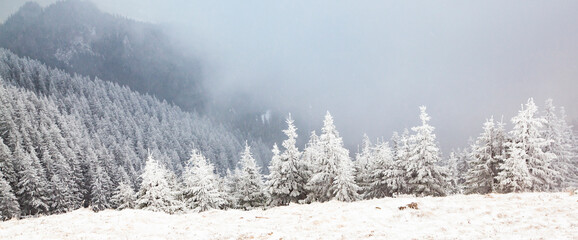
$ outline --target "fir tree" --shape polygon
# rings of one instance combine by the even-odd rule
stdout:
[[[339,201],[350,202],[356,201],[360,199],[360,195],[357,193],[361,190],[355,181],[355,171],[352,160],[339,161],[340,165],[338,169],[337,174],[334,180],[334,186],[331,188],[335,197],[335,199]]]
[[[465,192],[468,194],[473,193],[486,194],[496,190],[495,183],[495,179],[498,175],[505,154],[503,129],[501,124],[496,125],[492,117],[484,123],[484,131],[478,138],[472,147],[470,168],[467,173],[466,180],[466,188]]]
[[[444,161],[442,165],[448,170],[448,177],[447,177],[449,188],[449,193],[451,194],[455,194],[459,192],[458,188],[459,189],[457,181],[458,177],[458,171],[457,166],[458,162],[458,158],[455,152],[456,151],[451,151],[449,157],[446,161]]]
[[[578,183],[578,175],[572,163],[574,157],[572,137],[572,128],[566,122],[566,116],[564,108],[560,108],[560,116],[557,115],[552,99],[547,99],[544,111],[544,116],[545,122],[542,135],[546,139],[551,140],[551,143],[544,148],[544,152],[550,152],[556,155],[556,159],[552,161],[551,168],[560,174],[553,177],[556,188],[561,189],[569,186],[573,183]]]
[[[176,201],[177,206],[176,204],[175,206],[176,210],[174,211],[179,211],[184,210],[184,206],[185,207],[183,202],[184,198],[182,194],[183,192],[179,189],[183,186],[181,181],[174,171],[175,170],[169,170],[165,168],[164,167],[165,174],[165,178],[167,182],[169,190]]]
[[[459,187],[459,193],[463,193],[465,190],[466,175],[469,168],[470,157],[469,152],[471,151],[467,148],[463,148],[465,149],[458,149],[456,152],[456,156],[458,161],[457,164],[457,175],[458,173],[457,183]]]
[[[503,192],[516,191],[543,191],[552,189],[554,186],[554,178],[558,173],[550,168],[550,164],[557,156],[550,152],[544,152],[544,149],[551,144],[552,140],[547,140],[541,136],[541,130],[546,120],[536,116],[537,108],[531,97],[526,104],[526,108],[522,107],[517,116],[512,117],[512,121],[514,128],[510,133],[512,140],[506,144],[509,150],[508,157],[504,161],[501,168],[504,173],[499,173],[497,179]]]
[[[52,213],[62,213],[67,212],[80,206],[81,198],[78,193],[80,188],[75,181],[73,173],[69,163],[66,159],[64,152],[70,158],[75,157],[68,153],[69,147],[65,144],[59,129],[47,113],[42,111],[40,115],[48,119],[44,121],[49,125],[46,128],[41,125],[40,130],[42,136],[40,146],[41,156],[41,160],[44,164],[46,170],[48,182],[49,198],[49,204]],[[52,111],[58,111],[53,108]]]
[[[14,218],[18,218],[20,214],[20,209],[16,198],[8,182],[4,177],[2,171],[0,171],[0,221],[2,221]]]
[[[168,213],[174,213],[178,211],[182,208],[181,203],[176,200],[173,192],[167,180],[167,171],[149,154],[142,176],[142,182],[138,194],[136,204],[136,208],[158,212],[162,211]]]
[[[90,173],[91,177],[90,190],[91,199],[90,197],[91,206],[92,210],[96,212],[111,208],[109,200],[108,195],[110,191],[110,177],[106,173],[102,167],[97,163],[93,163],[91,167]]]
[[[18,182],[16,185],[16,192],[15,192],[19,202],[22,215],[33,215],[37,214],[48,213],[49,209],[48,200],[48,194],[47,183],[34,152],[30,153],[24,152],[18,144],[14,157],[19,160],[17,168],[18,178]]]
[[[282,174],[283,168],[282,163],[280,159],[280,151],[278,148],[277,144],[274,144],[272,151],[273,155],[270,162],[269,171],[270,172],[267,178],[266,185],[267,191],[270,196],[270,205],[275,206],[283,205],[288,204],[283,202],[285,199],[282,197],[288,196],[288,190],[282,186]]]
[[[394,161],[391,150],[387,142],[382,142],[376,146],[370,164],[369,170],[370,174],[368,180],[369,184],[368,190],[365,194],[366,199],[376,198],[391,197],[396,192],[399,185],[396,181],[399,180],[400,174],[399,170]]]
[[[467,174],[469,163],[468,164],[470,152],[466,150],[457,149],[457,150],[451,152],[448,160],[447,161],[446,165],[445,165],[449,172],[448,175],[449,183],[452,189],[452,194],[459,194],[464,193],[465,186]]]
[[[331,200],[335,198],[338,191],[341,199],[358,199],[358,187],[354,180],[354,169],[351,163],[348,150],[344,148],[342,140],[333,123],[333,119],[329,112],[326,113],[322,133],[317,144],[319,155],[313,169],[313,174],[307,185],[310,194],[308,197],[310,201],[318,201],[322,202]],[[344,194],[352,194],[349,196],[344,196]]]
[[[566,186],[571,187],[578,188],[578,135],[575,134],[573,130],[573,126],[568,124],[565,120],[567,118],[565,110],[562,106],[560,112],[561,125],[562,133],[562,141],[561,145],[569,148],[568,158],[568,168],[567,168],[565,184],[562,184],[562,187]]]
[[[225,205],[226,201],[223,193],[219,189],[219,181],[218,177],[214,172],[214,167],[198,150],[193,149],[189,160],[183,174],[184,186],[183,195],[186,207],[195,211],[206,211],[212,209],[220,209]]]
[[[283,131],[287,137],[287,139],[283,141],[282,145],[285,150],[280,156],[282,161],[286,162],[292,176],[287,178],[293,178],[292,183],[288,184],[292,186],[290,189],[290,202],[297,202],[306,198],[306,186],[308,179],[308,175],[302,173],[308,171],[309,166],[307,162],[303,161],[301,157],[302,153],[298,149],[296,145],[296,140],[298,136],[296,132],[298,130],[294,125],[294,121],[289,113],[288,119],[286,121],[288,128]]]
[[[126,182],[121,182],[117,187],[111,199],[111,202],[116,209],[119,210],[127,209],[131,209],[135,208],[136,204],[136,194],[131,186],[131,185]]]
[[[530,190],[532,186],[532,179],[529,172],[527,163],[525,161],[526,152],[525,151],[525,146],[521,143],[515,142],[509,144],[509,156],[500,167],[500,171],[501,170],[496,178],[498,181],[498,188],[500,192],[521,192]]]
[[[311,178],[312,177],[314,168],[317,164],[321,155],[319,148],[319,138],[314,130],[312,131],[308,142],[303,152],[301,159],[301,163],[300,168],[298,172],[301,177],[299,178],[303,179],[303,183],[305,187],[305,192],[307,196],[302,202],[310,202],[308,196],[312,194],[309,189],[307,185]]]
[[[394,131],[391,138],[390,139],[391,145],[392,143],[391,149],[394,160],[397,159],[398,150],[399,150],[401,143],[401,137],[397,131]]]
[[[66,183],[61,179],[59,175],[53,175],[50,182],[49,187],[49,191],[51,196],[50,207],[52,213],[64,213],[72,210],[75,205],[75,203],[71,189],[67,188]]]
[[[226,173],[221,185],[221,189],[225,194],[225,203],[224,208],[238,208],[237,195],[238,182],[238,178],[237,173],[241,173],[240,172],[239,168],[234,171],[230,171],[232,170],[228,169],[227,168]]]
[[[413,127],[412,130],[417,133],[411,137],[412,145],[409,158],[406,167],[406,174],[409,192],[421,196],[445,196],[447,193],[447,173],[440,167],[437,164],[440,158],[440,153],[435,141],[435,134],[433,134],[434,127],[430,126],[427,122],[431,119],[426,112],[426,108],[423,106],[419,108],[421,112],[420,117],[422,125],[417,127]]]
[[[371,183],[370,176],[372,173],[372,169],[370,169],[370,163],[373,159],[372,158],[372,144],[368,136],[364,133],[361,149],[361,151],[356,154],[356,159],[354,164],[355,168],[356,176],[355,180],[360,188],[360,194],[366,195],[368,194],[364,194],[369,190]]]
[[[237,184],[236,189],[237,203],[239,207],[247,210],[259,207],[265,206],[267,199],[264,189],[264,184],[258,167],[251,153],[249,145],[246,142],[245,149],[241,154],[241,161],[240,159],[241,169],[237,176]]]
[[[411,142],[408,129],[404,129],[397,142],[395,149],[396,149],[394,157],[394,164],[396,171],[394,171],[394,175],[390,179],[392,182],[391,186],[394,193],[403,194],[409,194],[409,188],[408,179],[406,175],[409,163],[410,156],[411,152]]]
[[[12,153],[9,148],[4,142],[2,138],[0,136],[0,172],[2,172],[7,182],[13,185],[17,182],[17,176],[14,167],[14,160],[12,154]]]
[[[305,185],[307,180],[299,171],[306,168],[306,167],[301,158],[301,153],[296,146],[296,139],[298,136],[290,114],[286,122],[287,122],[288,128],[284,132],[288,138],[281,143],[285,149],[283,153],[279,155],[278,148],[276,151],[277,146],[275,145],[273,150],[274,156],[271,162],[271,170],[267,184],[271,197],[271,204],[275,206],[282,205],[286,205],[292,202],[296,203],[300,200],[304,199],[306,195]]]

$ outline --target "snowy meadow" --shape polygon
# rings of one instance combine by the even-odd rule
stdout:
[[[456,195],[445,197],[428,197],[418,198],[406,196],[402,197],[367,200],[349,203],[334,201],[324,203],[300,204],[271,208],[267,210],[212,210],[203,212],[171,215],[164,213],[130,209],[119,211],[107,210],[96,213],[87,209],[81,209],[64,214],[19,220],[12,220],[0,223],[0,239],[574,239],[578,238],[578,195],[562,192],[558,193],[522,193],[475,195]],[[400,211],[401,206],[406,206],[411,203],[417,203],[417,209],[407,208]]]

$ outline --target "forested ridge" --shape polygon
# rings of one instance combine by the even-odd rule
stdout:
[[[85,76],[94,77],[128,86],[132,89],[145,94],[151,94],[175,104],[187,111],[204,112],[207,101],[206,90],[201,80],[200,62],[178,46],[159,25],[141,22],[102,12],[90,1],[70,0],[60,1],[43,8],[35,2],[28,2],[2,24],[0,26],[0,47],[8,49],[20,56],[24,56],[38,60],[51,67],[58,68],[70,73],[77,73]]]
[[[221,169],[233,167],[241,147],[238,138],[226,128],[194,113],[185,112],[174,106],[148,95],[142,95],[113,83],[76,75],[72,76],[58,69],[51,69],[34,60],[21,58],[6,50],[0,49],[1,100],[0,123],[2,142],[1,147],[3,156],[0,161],[4,176],[13,188],[20,201],[23,214],[30,214],[67,211],[83,205],[91,205],[97,202],[107,206],[111,193],[121,179],[135,187],[148,153],[152,154],[171,170],[179,173],[193,146],[199,149]],[[55,205],[56,197],[70,198],[60,205]],[[67,193],[51,193],[65,188]],[[96,192],[106,193],[100,197]]]
[[[218,104],[209,95],[210,79],[204,79],[201,62],[189,47],[184,47],[163,25],[138,21],[100,11],[91,1],[77,0],[65,0],[43,7],[34,2],[28,2],[0,25],[0,47],[5,48],[19,56],[37,60],[50,67],[59,69],[72,75],[77,74],[91,78],[95,78],[116,83],[121,86],[126,86],[139,93],[153,96],[161,101],[166,100],[169,104],[173,104],[185,111],[208,117],[217,122],[224,124],[226,128],[238,129],[235,134],[240,138],[255,142],[264,142],[267,146],[260,144],[253,144],[258,157],[270,158],[269,146],[283,137],[279,130],[283,127],[283,114],[274,111],[266,121],[260,120],[268,106],[258,106],[246,95]],[[221,100],[231,98],[230,96],[216,96]]]

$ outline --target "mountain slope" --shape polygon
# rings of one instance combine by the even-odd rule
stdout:
[[[68,72],[94,77],[128,86],[137,91],[151,94],[176,104],[186,110],[204,111],[206,99],[201,79],[199,63],[176,46],[158,26],[135,21],[101,12],[91,2],[76,0],[68,0],[55,3],[43,9],[36,3],[28,2],[0,26],[0,47],[9,49],[18,55],[36,59],[52,67],[57,67]]]
[[[209,98],[206,85],[202,79],[200,62],[165,32],[161,26],[153,24],[140,22],[102,12],[89,2],[81,0],[67,0],[57,2],[44,8],[33,2],[28,2],[23,6],[0,26],[0,47],[8,49],[19,56],[32,58],[52,67],[61,69],[71,74],[78,74],[116,83],[144,94],[149,94],[175,104],[185,111],[196,112],[238,130],[242,138],[254,142],[263,142],[255,147],[256,156],[267,163],[271,156],[270,149],[273,143],[283,141],[284,116],[274,111],[270,121],[261,121],[261,115],[270,107],[264,107],[245,97],[217,103]],[[232,96],[212,96],[225,99]]]
[[[197,114],[183,111],[179,108],[148,95],[142,95],[113,83],[77,75],[72,76],[58,69],[51,69],[37,61],[19,57],[0,47],[0,146],[0,157],[0,168],[18,199],[23,215],[28,215],[67,212],[83,205],[98,205],[103,208],[111,207],[110,200],[113,191],[120,182],[127,182],[136,188],[140,182],[139,177],[147,155],[151,154],[176,174],[180,174],[193,146],[203,152],[218,168],[222,174],[225,169],[235,167],[241,148],[240,134]]]

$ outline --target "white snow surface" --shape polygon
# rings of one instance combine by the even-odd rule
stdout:
[[[12,220],[0,223],[0,239],[262,239],[578,239],[578,195],[563,192],[559,193],[531,193],[475,195],[457,195],[446,197],[428,197],[422,198],[410,197],[386,198],[347,203],[335,201],[305,205],[295,204],[263,210],[242,211],[238,210],[213,210],[205,212],[172,215],[141,210],[107,210],[95,213],[88,209],[81,209],[65,214],[18,220]],[[415,201],[419,209],[397,209]]]

